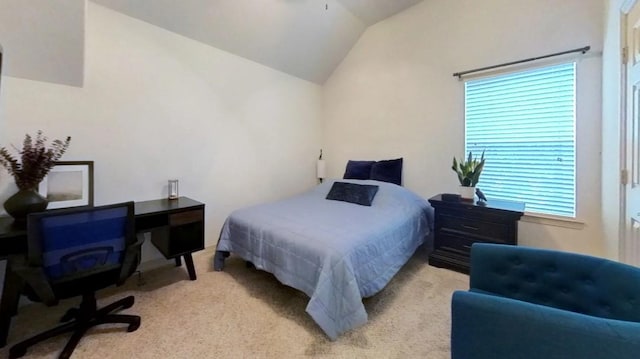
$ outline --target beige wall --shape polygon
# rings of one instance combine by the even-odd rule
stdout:
[[[440,192],[457,192],[457,180],[450,169],[451,157],[462,155],[464,147],[463,84],[451,76],[454,72],[591,45],[592,53],[578,61],[577,147],[577,195],[579,223],[530,220],[521,222],[519,236],[520,244],[602,255],[606,252],[601,227],[600,167],[601,132],[601,59],[598,55],[602,49],[604,4],[602,0],[483,0],[428,0],[369,28],[324,86],[324,143],[329,175],[335,177],[341,176],[347,159],[379,159],[405,157],[404,184],[427,198]]]
[[[86,62],[84,87],[80,88],[3,76],[0,97],[0,144],[21,144],[25,132],[33,133],[40,128],[52,139],[72,135],[71,147],[63,160],[95,160],[95,200],[98,205],[128,200],[144,200],[165,197],[168,178],[180,179],[180,194],[206,203],[206,245],[215,245],[223,221],[232,209],[290,195],[307,189],[315,184],[315,162],[320,145],[320,128],[321,90],[318,86],[128,17],[89,2],[86,29]],[[12,180],[3,169],[0,173],[0,204],[16,190]],[[159,256],[158,252],[145,248],[146,259]]]
[[[3,70],[3,75],[76,86],[82,86],[84,69],[84,43],[86,6],[87,0],[59,0],[53,1],[31,0],[0,0],[0,43],[4,48],[6,57]]]
[[[314,184],[314,160],[322,143],[330,176],[341,176],[347,159],[405,158],[405,185],[426,197],[441,192],[456,192],[456,180],[449,168],[452,155],[463,154],[463,86],[450,75],[457,71],[588,45],[592,45],[594,54],[579,61],[578,88],[578,201],[581,224],[551,222],[537,223],[533,218],[520,223],[521,244],[615,256],[616,242],[602,240],[601,201],[608,201],[600,186],[610,191],[598,165],[603,150],[603,164],[616,156],[601,144],[601,59],[596,55],[603,48],[603,0],[484,0],[428,0],[368,29],[323,88],[111,11],[89,2],[86,28],[85,83],[83,89],[3,76],[0,94],[0,144],[20,143],[25,132],[43,129],[51,138],[74,137],[65,160],[96,160],[96,204],[132,199],[141,200],[166,196],[166,179],[179,177],[181,194],[207,202],[207,245],[215,244],[221,223],[232,209],[300,192]],[[16,190],[11,179],[0,171],[0,202]],[[605,121],[614,105],[604,100]],[[616,132],[605,123],[602,134]]]

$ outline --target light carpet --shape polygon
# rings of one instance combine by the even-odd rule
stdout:
[[[365,325],[348,332],[331,342],[304,310],[309,299],[303,293],[281,284],[270,274],[245,267],[245,262],[234,256],[228,257],[224,272],[215,272],[212,268],[213,247],[194,254],[198,280],[189,281],[185,269],[169,265],[144,273],[143,278],[146,283],[140,286],[134,276],[123,287],[106,289],[98,293],[100,306],[131,294],[135,295],[135,305],[122,313],[141,315],[141,328],[129,334],[122,326],[100,326],[89,331],[75,350],[73,358],[300,358],[309,357],[332,358],[416,358],[439,359],[450,358],[450,301],[453,290],[468,288],[468,276],[427,265],[425,249],[420,248],[412,258],[379,294],[363,300],[370,319]],[[9,348],[13,343],[54,326],[67,309],[80,300],[64,300],[55,308],[36,303],[22,306],[12,322],[8,345],[0,351],[0,356],[7,357]],[[68,335],[41,343],[29,349],[25,358],[56,358],[66,343]]]

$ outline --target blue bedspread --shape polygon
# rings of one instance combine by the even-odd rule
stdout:
[[[432,209],[427,201],[403,187],[388,183],[369,180],[339,180],[345,182],[374,184],[380,187],[371,207],[325,199],[334,181],[328,181],[305,193],[284,200],[237,210],[228,217],[223,227],[217,250],[231,252],[254,264],[257,268],[271,273],[282,283],[302,291],[310,297],[306,310],[332,341],[342,333],[366,322],[368,317],[361,299],[378,293],[409,259],[431,230],[433,221]]]

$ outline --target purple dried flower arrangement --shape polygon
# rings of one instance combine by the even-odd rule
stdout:
[[[38,185],[47,175],[51,169],[66,151],[70,143],[71,137],[68,136],[64,142],[60,140],[54,140],[51,144],[51,148],[46,147],[47,137],[43,136],[41,130],[38,130],[35,140],[27,133],[23,142],[23,147],[21,151],[14,146],[11,146],[19,152],[21,162],[15,157],[4,147],[0,148],[0,164],[5,167],[14,178],[16,184],[20,190],[37,189]]]

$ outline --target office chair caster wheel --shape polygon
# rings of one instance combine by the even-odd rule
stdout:
[[[137,320],[129,325],[127,329],[128,332],[132,332],[137,330],[140,326],[140,318],[137,318]]]

